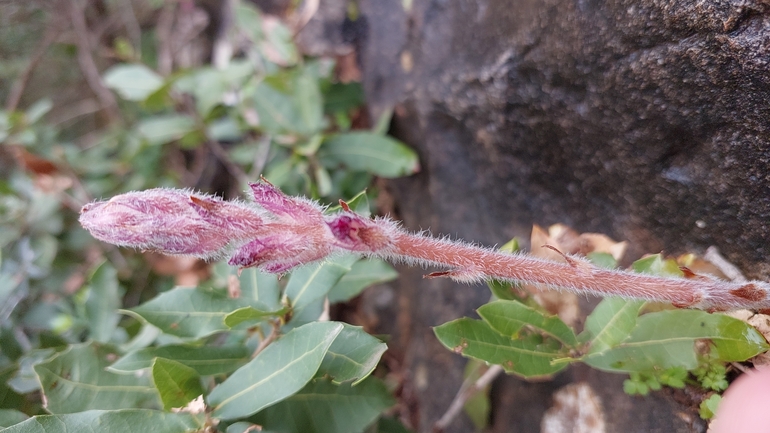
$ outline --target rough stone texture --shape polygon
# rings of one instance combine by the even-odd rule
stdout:
[[[361,58],[365,85],[374,115],[395,106],[393,132],[419,151],[423,169],[419,175],[389,183],[400,216],[411,229],[423,228],[488,244],[502,243],[515,234],[526,238],[531,224],[565,223],[580,231],[598,231],[631,242],[630,257],[644,252],[702,250],[713,244],[752,277],[769,277],[770,157],[770,3],[758,0],[517,0],[360,0],[360,8],[368,28]],[[460,363],[436,344],[429,327],[469,313],[489,298],[484,288],[459,286],[444,280],[422,280],[419,270],[404,273],[399,292],[399,332],[395,342],[405,354],[413,376],[420,378],[416,390],[422,432],[444,411],[460,381]],[[609,431],[697,431],[704,426],[678,414],[681,408],[661,396],[633,400],[619,392],[621,379],[590,371],[588,382],[602,394]],[[539,418],[550,405],[550,393],[579,374],[574,369],[551,383],[527,384],[508,377],[495,387],[500,409],[494,415],[495,431],[539,431]],[[461,419],[452,431],[469,431],[471,426]]]

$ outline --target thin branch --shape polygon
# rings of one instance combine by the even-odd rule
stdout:
[[[251,169],[248,174],[248,179],[256,179],[261,175],[267,162],[271,145],[271,137],[267,134],[263,134],[257,141],[256,147],[257,147]]]
[[[118,3],[125,27],[129,35],[137,58],[141,58],[141,27],[134,11],[133,5],[131,1],[118,2]]]
[[[102,79],[98,68],[92,56],[92,49],[84,14],[84,7],[80,5],[78,0],[70,0],[69,5],[69,14],[76,37],[78,62],[82,72],[89,86],[96,95],[111,121],[115,121],[120,117],[116,100],[111,91],[107,88]]]
[[[317,12],[320,5],[320,0],[305,0],[300,8],[292,18],[293,34],[296,36],[310,21]]]
[[[706,251],[703,258],[714,265],[729,279],[736,282],[747,282],[746,278],[738,268],[722,256],[716,246],[710,246]]]
[[[211,139],[207,139],[206,145],[225,167],[231,175],[238,180],[239,184],[244,185],[248,183],[250,178],[239,165],[232,160],[227,152],[218,141]]]
[[[165,76],[171,73],[173,66],[173,60],[171,43],[171,32],[173,28],[175,11],[177,7],[177,1],[169,1],[164,4],[160,13],[156,27],[157,51],[157,56],[158,72]]]
[[[271,330],[270,334],[261,341],[256,349],[252,355],[252,358],[254,358],[271,343],[277,339],[280,335],[281,321],[280,319],[276,319],[271,322]]]
[[[57,38],[62,30],[54,25],[49,25],[41,39],[30,57],[28,64],[18,77],[14,82],[6,101],[5,108],[8,112],[13,111],[17,108],[25,88],[33,72],[43,57],[48,48]]]
[[[432,430],[435,433],[440,433],[444,431],[457,416],[463,408],[468,399],[488,386],[499,374],[503,372],[503,368],[499,365],[493,365],[474,382],[468,380],[464,381],[455,397],[442,417],[434,423]]]

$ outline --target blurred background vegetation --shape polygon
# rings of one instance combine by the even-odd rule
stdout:
[[[162,186],[190,188],[231,198],[242,197],[246,184],[262,175],[287,193],[305,195],[327,204],[358,195],[359,210],[368,211],[377,201],[376,179],[407,175],[419,169],[416,154],[401,143],[385,136],[390,118],[368,119],[354,52],[309,57],[294,40],[317,6],[316,2],[273,4],[279,15],[266,15],[248,1],[73,0],[59,1],[0,2],[0,187],[0,404],[2,425],[10,425],[27,415],[43,414],[40,384],[32,367],[68,345],[93,340],[125,349],[143,330],[139,320],[116,313],[118,308],[132,308],[178,285],[225,285],[223,278],[212,278],[212,265],[188,258],[169,258],[116,248],[93,240],[76,222],[83,204],[124,192]],[[377,265],[382,279],[393,278],[394,270]],[[364,287],[359,287],[337,299],[348,300]]]

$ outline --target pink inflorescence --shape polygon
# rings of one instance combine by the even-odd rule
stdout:
[[[249,184],[255,203],[222,200],[217,197],[182,190],[166,189],[155,189],[118,195],[109,200],[87,204],[81,209],[80,223],[97,239],[113,244],[174,255],[188,255],[205,259],[218,258],[230,255],[229,264],[243,268],[256,266],[269,272],[282,273],[298,265],[322,259],[335,252],[348,251],[371,253],[387,248],[388,238],[382,234],[376,223],[347,210],[335,215],[324,215],[323,208],[314,201],[286,196],[274,186],[266,182]]]
[[[601,269],[575,258],[566,257],[567,263],[552,262],[524,255],[508,254],[455,241],[434,238],[401,230],[396,223],[386,218],[370,219],[355,214],[342,202],[343,211],[325,216],[323,207],[311,200],[286,196],[271,184],[264,182],[249,184],[255,202],[225,201],[219,198],[182,190],[156,189],[119,195],[107,201],[91,203],[81,209],[80,223],[97,238],[113,244],[175,255],[188,255],[206,259],[230,256],[229,264],[243,268],[256,267],[272,273],[283,273],[299,265],[317,261],[339,252],[351,252],[414,264],[435,265],[450,269],[430,276],[444,276],[467,283],[491,279],[535,283],[586,294],[609,295],[670,302],[677,306],[718,310],[742,308],[770,309],[770,284],[762,281],[730,282],[685,273],[689,278],[670,278]]]

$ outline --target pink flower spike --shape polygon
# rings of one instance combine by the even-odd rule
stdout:
[[[238,204],[180,190],[164,189],[152,189],[145,191],[128,193],[116,196],[108,201],[89,203],[82,208],[79,220],[82,226],[98,239],[109,243],[175,255],[188,255],[204,258],[219,257],[225,252],[230,242],[254,237],[262,226],[262,221],[257,211]],[[205,207],[205,212],[195,207]]]
[[[670,278],[598,268],[568,255],[563,255],[567,263],[559,263],[519,254],[510,254],[447,239],[438,239],[402,230],[395,221],[385,218],[369,219],[353,213],[343,201],[341,213],[324,216],[322,206],[308,199],[287,197],[267,181],[250,185],[257,204],[229,202],[214,197],[177,190],[157,189],[120,195],[108,201],[91,203],[81,209],[80,223],[97,238],[113,244],[157,251],[167,254],[191,255],[202,258],[220,257],[233,250],[229,263],[241,267],[258,267],[268,272],[281,273],[299,265],[321,260],[334,253],[350,252],[413,264],[436,265],[450,270],[429,274],[430,277],[446,276],[458,281],[469,283],[493,279],[543,285],[584,294],[608,295],[667,302],[679,307],[725,310],[742,308],[770,310],[770,283],[762,281],[732,282],[708,278],[691,278]]]
[[[249,183],[249,185],[256,203],[277,217],[283,219],[291,220],[298,222],[316,223],[322,220],[322,208],[317,204],[308,200],[287,196],[272,184],[263,179],[260,183]]]
[[[334,237],[336,246],[349,251],[387,255],[391,253],[393,240],[399,229],[392,221],[385,219],[368,219],[348,210],[328,219],[326,223]]]

